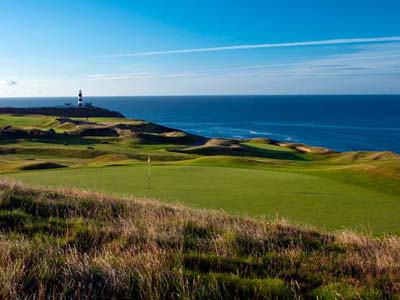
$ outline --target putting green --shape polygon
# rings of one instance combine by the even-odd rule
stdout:
[[[273,218],[277,215],[295,222],[311,224],[329,229],[349,228],[356,229],[368,229],[376,233],[400,233],[400,201],[398,197],[353,185],[315,176],[277,171],[269,171],[233,168],[186,166],[152,166],[152,186],[150,192],[147,188],[147,167],[116,166],[114,167],[89,168],[37,171],[5,175],[29,183],[54,186],[70,186],[117,194],[154,198],[166,201],[178,202],[202,208],[223,209],[227,212],[269,217]]]

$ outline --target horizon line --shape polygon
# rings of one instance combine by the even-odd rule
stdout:
[[[147,56],[163,55],[176,54],[181,54],[205,52],[212,52],[223,51],[252,49],[271,48],[298,47],[310,46],[327,45],[355,44],[368,43],[378,43],[400,41],[400,36],[392,36],[390,37],[383,37],[361,38],[336,39],[307,41],[297,42],[275,43],[253,44],[247,44],[227,46],[213,47],[197,48],[181,49],[171,50],[149,51],[128,53],[122,54],[113,54],[97,56],[95,57],[101,58],[124,57]]]
[[[307,93],[301,94],[289,93],[287,94],[182,94],[168,95],[164,94],[144,95],[107,95],[103,96],[99,95],[87,95],[83,97],[97,97],[101,98],[110,97],[172,97],[220,97],[248,96],[400,96],[400,93],[346,93]],[[76,95],[64,96],[9,96],[5,97],[0,95],[0,99],[20,98],[76,98]]]

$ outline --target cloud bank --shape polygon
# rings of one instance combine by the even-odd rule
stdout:
[[[143,56],[151,56],[160,55],[179,54],[205,52],[227,51],[232,50],[259,49],[264,48],[274,48],[293,47],[316,46],[330,45],[353,44],[375,43],[392,42],[400,41],[400,36],[395,36],[391,37],[382,37],[362,38],[340,39],[325,40],[307,41],[300,42],[278,43],[254,44],[237,45],[231,46],[214,47],[202,48],[182,49],[172,50],[154,51],[140,52],[120,54],[115,54],[100,56],[103,57],[120,57]]]
[[[16,81],[8,80],[0,80],[0,86],[9,86],[16,85],[17,83]]]

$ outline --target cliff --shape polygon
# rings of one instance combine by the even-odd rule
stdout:
[[[26,108],[4,107],[0,107],[0,114],[28,115],[41,115],[52,116],[75,117],[100,117],[121,118],[125,118],[122,114],[118,112],[109,110],[103,108],[91,106],[87,106],[83,107],[36,107]]]

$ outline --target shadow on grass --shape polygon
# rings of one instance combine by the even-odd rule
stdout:
[[[291,152],[276,150],[272,150],[260,148],[248,145],[242,145],[250,154],[251,152],[251,156],[256,156],[266,158],[270,158],[284,160],[297,160],[301,161],[310,160],[304,154],[296,152]]]
[[[77,137],[65,136],[56,136],[58,137],[46,138],[42,138],[40,137],[36,138],[32,138],[10,139],[0,139],[0,145],[21,144],[19,143],[28,142],[33,142],[46,144],[63,145],[88,145],[99,144],[99,140],[94,139]]]
[[[218,146],[200,147],[193,149],[188,150],[184,149],[180,149],[170,150],[170,151],[186,153],[203,155],[208,156],[222,155],[226,156],[245,156],[276,159],[283,160],[308,161],[307,156],[301,153],[291,152],[276,150],[263,149],[252,146],[242,144],[238,147],[224,147]]]
[[[58,136],[54,138],[46,138],[28,139],[30,140],[26,139],[28,141],[37,142],[46,144],[71,145],[90,145],[99,144],[99,140],[94,139],[77,137],[69,136]]]

